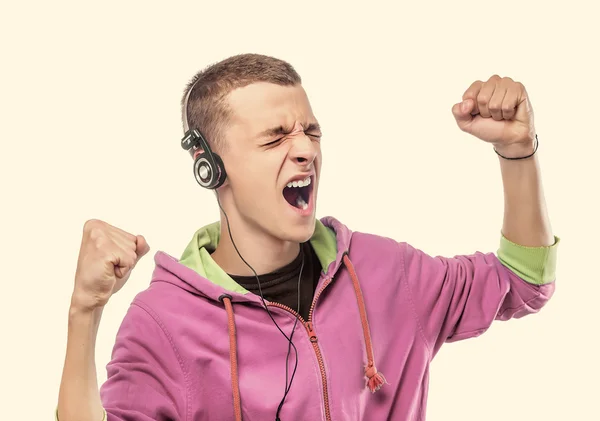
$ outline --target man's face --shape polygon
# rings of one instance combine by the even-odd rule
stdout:
[[[228,176],[228,183],[224,185],[223,191],[228,197],[227,203],[248,228],[262,232],[281,240],[299,242],[307,241],[313,235],[315,220],[316,201],[321,162],[320,136],[321,132],[304,89],[299,85],[291,87],[265,83],[257,83],[234,90],[228,97],[228,102],[233,114],[225,135],[226,146],[222,156]]]

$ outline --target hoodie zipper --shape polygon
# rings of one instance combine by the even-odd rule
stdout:
[[[331,281],[331,278],[327,278],[321,288],[316,293],[310,308],[309,313],[308,321],[305,321],[299,313],[289,307],[279,303],[269,303],[268,306],[275,307],[288,311],[296,317],[302,322],[308,333],[309,339],[313,346],[318,362],[320,370],[323,389],[323,396],[326,420],[331,421],[331,417],[329,403],[327,380],[324,363],[321,351],[318,343],[318,339],[315,331],[314,331],[312,319],[316,302],[323,291],[327,287]]]

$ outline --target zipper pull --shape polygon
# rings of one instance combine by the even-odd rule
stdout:
[[[312,322],[307,322],[306,325],[307,331],[308,329],[309,338],[311,342],[316,343],[317,341],[317,337],[315,331],[314,331]]]

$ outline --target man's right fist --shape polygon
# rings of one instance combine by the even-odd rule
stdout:
[[[104,306],[112,295],[122,288],[139,259],[151,249],[142,235],[135,236],[100,220],[89,220],[84,224],[83,235],[77,265],[74,290],[71,305],[84,310],[92,310]]]

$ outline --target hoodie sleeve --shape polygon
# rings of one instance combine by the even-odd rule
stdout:
[[[137,300],[130,307],[118,331],[111,359],[107,366],[107,379],[100,389],[101,399],[106,412],[105,421],[150,421],[187,420],[187,390],[184,366],[170,336],[164,327],[159,317],[148,307]]]
[[[479,336],[489,328],[494,320],[505,320],[522,317],[539,311],[553,295],[555,287],[556,252],[560,240],[557,236],[553,245],[546,247],[526,247],[513,243],[502,235],[497,254],[476,252],[470,255],[459,255],[452,257],[432,256],[406,243],[401,243],[404,277],[419,323],[433,356],[445,342],[453,342]]]

